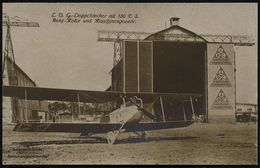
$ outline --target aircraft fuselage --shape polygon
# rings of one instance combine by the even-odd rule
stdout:
[[[133,105],[125,106],[123,103],[120,108],[115,110],[109,114],[110,119],[110,123],[136,123],[140,122],[143,116],[143,113],[139,110],[137,106]]]

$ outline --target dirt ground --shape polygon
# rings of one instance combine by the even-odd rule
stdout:
[[[65,133],[30,133],[12,132],[14,125],[3,125],[3,164],[94,164],[172,164],[176,165],[183,164],[201,164],[205,165],[212,164],[257,164],[257,124],[253,123],[247,124],[243,123],[229,124],[210,124],[196,123],[186,128],[172,129],[149,132],[149,140],[144,140],[132,133],[126,133],[121,135],[116,145],[107,145],[106,134],[95,135],[91,138],[79,137],[79,134]]]

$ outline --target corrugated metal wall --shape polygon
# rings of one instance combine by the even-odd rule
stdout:
[[[28,100],[26,105],[26,103],[24,99],[19,99],[15,97],[11,97],[13,98],[7,99],[2,103],[6,104],[3,106],[12,106],[9,108],[6,107],[4,113],[8,113],[8,114],[12,113],[12,120],[9,119],[7,122],[9,123],[13,122],[17,123],[18,122],[24,122],[26,118],[26,107],[27,105],[27,115],[28,121],[33,120],[38,120],[38,113],[33,115],[33,111],[43,110],[44,111],[48,110],[48,103],[43,101],[32,100]],[[4,71],[8,74],[4,77],[9,81],[5,83],[8,85],[23,86],[36,87],[36,84],[23,72],[22,71],[14,62],[13,64],[11,58],[7,58],[5,63],[5,67]],[[7,100],[10,101],[11,102],[6,102],[8,101]]]
[[[123,59],[121,59],[113,69],[112,72],[112,91],[123,91]]]

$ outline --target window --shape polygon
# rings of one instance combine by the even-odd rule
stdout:
[[[246,110],[251,112],[252,110],[252,108],[246,108],[248,109]]]

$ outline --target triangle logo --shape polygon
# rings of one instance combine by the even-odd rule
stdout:
[[[216,98],[211,107],[213,109],[232,109],[232,108],[225,94],[222,89],[221,89],[218,94]]]
[[[216,74],[214,79],[210,86],[217,87],[215,86],[220,87],[230,87],[231,85],[231,84],[225,72],[221,66]]]
[[[220,45],[216,52],[211,61],[211,64],[218,64],[231,65],[231,63],[228,56],[227,55],[223,47]]]

